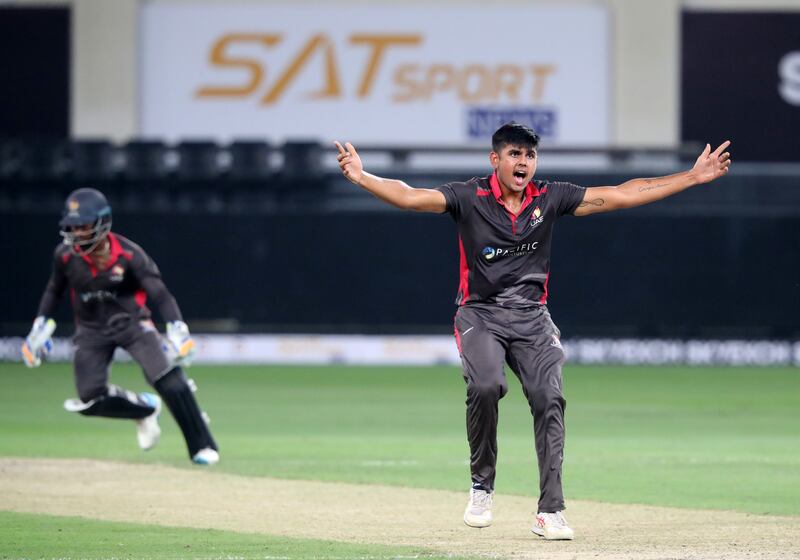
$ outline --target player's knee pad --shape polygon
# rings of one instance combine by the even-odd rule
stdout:
[[[154,385],[180,427],[186,441],[190,457],[200,450],[207,447],[218,449],[216,444],[209,430],[204,415],[196,401],[190,382],[180,368],[176,367],[156,381]]]
[[[155,411],[154,407],[142,400],[138,394],[110,384],[105,392],[87,401],[82,400],[80,404],[71,409],[72,410],[86,416],[96,416],[127,419],[140,419],[150,415]]]

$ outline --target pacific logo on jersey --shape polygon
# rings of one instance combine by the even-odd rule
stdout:
[[[117,264],[111,268],[110,273],[110,280],[113,282],[122,282],[124,275],[124,269],[121,265]]]
[[[482,250],[482,254],[485,260],[490,262],[497,258],[508,256],[521,256],[536,251],[538,248],[538,241],[520,244],[514,247],[508,248],[495,248],[487,246]]]
[[[533,228],[540,224],[544,220],[541,209],[537,205],[532,213],[531,220],[531,228]]]

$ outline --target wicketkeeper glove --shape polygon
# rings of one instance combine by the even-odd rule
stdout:
[[[40,316],[35,319],[31,330],[21,348],[21,352],[26,366],[30,368],[37,367],[41,364],[41,358],[52,350],[53,346],[53,342],[51,337],[56,327],[56,322],[43,316]]]
[[[188,367],[194,358],[196,353],[196,345],[189,332],[188,326],[182,321],[174,321],[167,324],[166,329],[166,346],[165,350],[169,358],[174,364]]]

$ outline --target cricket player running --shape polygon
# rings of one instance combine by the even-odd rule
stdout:
[[[199,465],[212,465],[219,461],[218,449],[193,393],[193,386],[179,366],[189,364],[195,353],[194,343],[175,300],[163,282],[158,267],[142,248],[120,235],[111,232],[111,209],[104,195],[95,189],[81,188],[67,197],[60,225],[63,242],[55,249],[52,274],[42,297],[33,326],[22,347],[23,359],[28,367],[39,367],[43,355],[51,349],[55,321],[51,318],[66,289],[70,290],[76,326],[75,337],[74,375],[79,399],[68,399],[64,404],[66,410],[84,415],[135,420],[138,442],[143,450],[151,449],[158,442],[161,432],[157,421],[163,399],[183,433],[191,460]],[[142,368],[147,380],[160,396],[145,392],[138,394],[109,384],[109,368],[116,347],[123,347]],[[150,312],[145,303],[149,300],[167,323],[166,338],[163,342],[150,317]]]
[[[537,165],[538,134],[526,126],[510,122],[500,127],[493,136],[489,161],[494,171],[489,176],[445,184],[434,188],[413,188],[401,181],[379,177],[366,172],[354,146],[337,142],[339,165],[345,177],[387,203],[402,209],[438,213],[448,212],[458,225],[460,257],[460,282],[456,301],[455,334],[466,383],[466,420],[469,445],[472,486],[463,521],[471,527],[488,527],[492,522],[492,504],[497,456],[498,403],[508,390],[504,369],[504,360],[518,377],[532,412],[539,471],[540,497],[532,532],[549,540],[570,540],[574,535],[563,514],[562,467],[565,433],[561,367],[565,357],[560,342],[560,333],[546,309],[552,232],[556,219],[565,215],[581,216],[644,205],[675,194],[693,186],[712,181],[727,173],[731,162],[727,141],[712,152],[708,144],[690,170],[664,177],[634,179],[617,186],[584,188],[565,182],[532,181]]]

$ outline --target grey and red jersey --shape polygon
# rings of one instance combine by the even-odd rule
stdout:
[[[487,177],[446,184],[435,188],[445,194],[447,211],[458,224],[460,255],[460,281],[456,303],[460,305],[475,302],[495,303],[506,307],[521,308],[546,303],[550,268],[550,257],[553,228],[557,218],[573,212],[583,200],[585,188],[565,182],[530,182],[525,189],[523,203],[518,213],[514,214],[503,204],[498,177],[494,174]]]
[[[66,289],[70,289],[76,323],[84,327],[102,329],[114,326],[114,321],[137,320],[149,319],[151,315],[147,305],[148,300],[157,307],[163,320],[168,322],[182,319],[180,311],[174,298],[163,283],[159,269],[155,263],[140,246],[120,235],[109,233],[110,257],[104,270],[98,270],[89,257],[77,254],[68,246],[61,244],[55,249],[52,273],[40,303],[38,315],[52,316]]]

